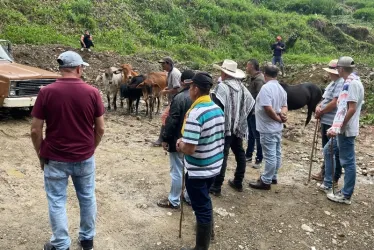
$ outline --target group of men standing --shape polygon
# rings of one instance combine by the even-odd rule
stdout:
[[[262,73],[255,58],[248,61],[247,68],[248,77],[244,86],[245,73],[238,68],[236,61],[224,60],[223,64],[213,66],[221,71],[221,81],[211,90],[213,86],[212,76],[205,72],[179,71],[170,57],[166,57],[159,62],[168,73],[168,87],[162,92],[169,95],[169,105],[162,117],[163,123],[159,140],[165,150],[169,151],[171,174],[171,189],[168,197],[159,201],[157,206],[175,209],[180,207],[183,178],[186,180],[185,201],[192,205],[197,221],[195,250],[207,250],[214,236],[213,213],[212,204],[209,193],[219,196],[225,176],[230,147],[234,154],[237,165],[233,179],[228,181],[229,187],[239,192],[243,192],[243,183],[247,161],[252,161],[255,143],[257,148],[254,167],[258,168],[265,161],[264,171],[258,179],[249,183],[249,187],[256,189],[269,190],[271,186],[278,183],[277,173],[281,165],[281,144],[283,125],[287,120],[287,94],[277,80],[279,69],[273,65],[266,65]],[[82,250],[92,250],[95,233],[96,206],[95,191],[95,168],[94,151],[99,144],[104,133],[104,109],[99,91],[80,80],[84,67],[88,66],[77,53],[69,51],[61,54],[57,60],[62,77],[52,84],[40,90],[32,114],[31,136],[44,176],[49,208],[49,216],[53,234],[50,240],[44,246],[43,250],[68,250],[71,242],[68,232],[66,210],[66,192],[69,176],[72,176],[79,202],[81,213],[81,220],[79,232],[79,240]],[[322,141],[324,145],[324,170],[312,177],[323,182],[318,188],[327,193],[328,199],[336,202],[350,204],[355,185],[356,171],[354,143],[359,131],[359,118],[364,96],[364,89],[359,77],[353,72],[355,64],[351,57],[342,57],[338,60],[333,60],[326,69],[332,81],[324,93],[323,100],[316,110],[316,118],[321,120]],[[341,167],[345,168],[344,187],[335,194],[330,191],[340,177]],[[44,122],[47,126],[46,137],[42,137]],[[244,149],[243,142],[248,139],[247,153]],[[331,154],[335,155],[335,160],[331,162]],[[336,176],[331,174],[335,168]],[[329,151],[331,144],[334,152]],[[187,172],[183,177],[185,167]]]

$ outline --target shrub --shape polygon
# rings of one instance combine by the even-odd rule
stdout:
[[[354,18],[357,19],[361,19],[367,21],[374,21],[374,8],[364,8],[356,11],[355,12],[353,15]]]

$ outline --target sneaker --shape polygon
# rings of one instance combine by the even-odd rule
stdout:
[[[172,204],[171,203],[168,198],[164,198],[166,199],[162,199],[157,202],[157,205],[160,207],[164,208],[179,209],[180,207],[180,205],[175,206]]]
[[[252,157],[246,157],[246,162],[252,162]]]
[[[93,240],[84,240],[80,241],[79,239],[79,243],[82,248],[82,250],[93,250]]]
[[[88,49],[88,52],[91,52],[91,49]]]
[[[325,186],[323,182],[322,184],[317,183],[317,188],[321,191],[325,192],[327,194],[332,192],[332,188],[330,187]]]
[[[350,205],[351,203],[351,199],[347,197],[346,197],[340,192],[339,192],[335,194],[331,193],[329,193],[327,194],[327,198],[332,201],[345,204]]]
[[[43,250],[56,250],[56,249],[50,242],[46,242],[48,243],[45,243]],[[69,250],[69,248],[65,249],[68,250]]]
[[[255,169],[260,169],[261,167],[261,165],[262,161],[260,161],[256,160],[256,162],[251,166]]]
[[[82,53],[84,50],[84,48],[81,48]]]

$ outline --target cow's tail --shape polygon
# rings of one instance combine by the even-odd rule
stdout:
[[[322,97],[322,89],[318,86],[314,84],[310,83],[309,88],[308,88],[310,92],[311,96],[311,99],[309,103],[308,104],[308,113],[307,118],[305,124],[306,127],[310,121],[312,117],[312,115],[316,108],[319,102],[321,101]]]

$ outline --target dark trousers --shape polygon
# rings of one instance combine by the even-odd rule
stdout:
[[[261,162],[263,158],[262,147],[260,141],[260,135],[258,131],[256,129],[256,120],[255,115],[249,115],[247,118],[249,135],[248,136],[248,146],[246,152],[246,157],[248,158],[252,158],[253,153],[255,144],[256,144],[256,161]]]
[[[205,179],[190,179],[187,172],[186,176],[186,186],[187,192],[191,201],[191,204],[196,216],[197,223],[202,224],[209,224],[212,220],[212,203],[209,194],[209,190],[214,181],[214,177]]]
[[[85,43],[86,47],[85,48],[90,49],[90,47],[93,47],[93,45],[92,41],[89,41]],[[84,45],[81,41],[80,43],[82,48],[84,48],[84,46]]]
[[[340,179],[342,172],[342,167],[340,163],[339,156],[339,150],[336,150],[335,155],[335,166],[336,166],[335,170],[335,174],[334,181],[338,181]],[[321,123],[321,125],[322,143],[323,149],[330,139],[327,135],[327,130],[332,126],[324,124]],[[323,176],[325,173],[325,162],[322,167]],[[330,160],[329,158],[328,160]]]
[[[225,138],[224,153],[224,158],[222,166],[220,173],[215,179],[214,185],[213,185],[215,189],[220,189],[223,183],[227,166],[227,162],[230,149],[231,148],[235,156],[236,162],[237,162],[237,166],[236,168],[234,182],[237,186],[241,186],[244,178],[246,168],[246,164],[245,153],[243,146],[243,142],[241,138],[239,138],[234,135],[230,136],[226,136]]]

